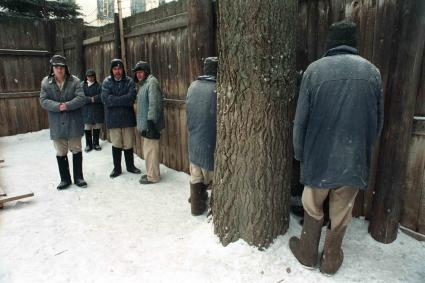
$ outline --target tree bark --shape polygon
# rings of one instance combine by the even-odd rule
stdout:
[[[217,105],[218,109],[217,128],[217,139],[213,196],[213,218],[215,231],[224,246],[241,238],[260,249],[267,248],[275,237],[287,231],[289,220],[289,205],[292,158],[292,130],[290,117],[290,108],[295,92],[295,61],[297,0],[256,0],[254,1],[219,1],[218,16],[219,77],[217,88]]]

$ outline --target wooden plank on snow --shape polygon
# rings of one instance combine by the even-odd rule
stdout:
[[[3,208],[4,203],[5,203],[21,199],[34,196],[34,193],[31,192],[31,193],[20,194],[10,195],[4,197],[0,197],[0,208]]]
[[[5,196],[6,196],[6,194],[2,188],[1,186],[0,189],[0,197]]]

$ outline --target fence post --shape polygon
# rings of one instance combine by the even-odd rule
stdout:
[[[85,62],[84,57],[83,42],[84,24],[83,20],[79,20],[74,24],[76,24],[75,35],[75,50],[76,66],[75,75],[76,75],[81,79],[83,79],[85,74]]]
[[[400,217],[402,189],[406,174],[408,153],[411,136],[416,97],[420,80],[421,65],[425,40],[425,0],[413,0],[411,1],[399,1],[399,18],[400,28],[399,37],[397,41],[399,45],[392,73],[388,82],[385,100],[385,118],[384,129],[381,136],[379,159],[369,232],[375,240],[385,243],[392,243],[396,238]]]
[[[119,17],[118,13],[114,13],[114,41],[115,57],[113,58],[121,58],[121,52],[120,35],[119,21]]]
[[[187,5],[188,15],[188,43],[190,66],[189,70],[190,80],[194,80],[199,75],[203,74],[203,59],[209,56],[214,56],[215,51],[214,42],[215,44],[214,35],[214,25],[213,4],[211,0],[189,0]]]

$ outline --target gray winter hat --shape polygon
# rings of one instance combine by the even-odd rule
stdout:
[[[63,66],[63,67],[67,66],[66,62],[66,58],[60,55],[54,55],[50,60],[50,64],[53,66]]]
[[[357,25],[352,21],[344,20],[339,22],[333,23],[329,28],[327,39],[326,46],[328,50],[337,46],[346,45],[352,47],[357,48]]]
[[[216,57],[207,57],[204,61],[204,75],[210,75],[215,77],[217,76],[218,58]]]
[[[148,77],[151,71],[149,63],[148,63],[144,61],[138,61],[135,66],[132,70],[134,73],[134,79],[137,83],[138,80],[136,74],[137,71],[144,71],[145,73],[145,80]]]
[[[53,56],[52,56],[49,62],[50,62],[50,75],[48,76],[53,76],[53,67],[56,66],[60,66],[65,67],[65,72],[67,76],[70,76],[70,72],[68,66],[66,62],[66,58],[60,55],[55,55]]]

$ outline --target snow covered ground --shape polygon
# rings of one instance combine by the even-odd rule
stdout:
[[[417,241],[400,232],[396,241],[388,245],[381,244],[373,240],[367,232],[368,222],[355,218],[349,227],[343,246],[346,258],[339,272],[334,277],[324,277],[318,270],[310,271],[301,267],[289,251],[288,242],[290,236],[299,235],[301,228],[292,217],[289,230],[285,235],[278,237],[266,251],[260,251],[241,240],[226,247],[222,246],[213,232],[213,223],[204,216],[192,217],[187,199],[189,192],[187,174],[161,166],[162,182],[143,187],[137,182],[140,176],[127,173],[113,180],[108,177],[112,167],[110,143],[102,142],[103,151],[85,154],[83,163],[85,178],[89,185],[86,190],[73,186],[65,191],[57,191],[58,173],[53,145],[49,139],[48,129],[40,132],[0,138],[0,159],[5,159],[5,163],[0,164],[0,184],[8,193],[31,191],[35,192],[35,197],[7,205],[0,213],[0,282],[50,282],[233,282],[316,282],[425,282],[425,243]],[[144,171],[144,162],[136,157],[136,165]]]

